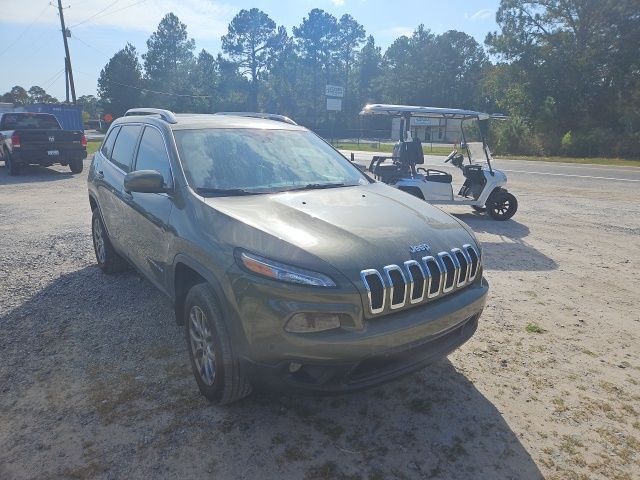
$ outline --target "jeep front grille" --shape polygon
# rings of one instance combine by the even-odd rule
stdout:
[[[390,310],[398,309],[408,304],[413,305],[439,297],[470,284],[475,280],[480,267],[480,257],[476,248],[469,244],[465,244],[460,248],[454,248],[450,251],[441,252],[434,256],[426,256],[419,260],[407,260],[401,266],[393,264],[383,267],[382,273],[375,269],[368,269],[360,271],[360,276],[367,293],[370,312],[374,314],[382,313],[388,304]]]

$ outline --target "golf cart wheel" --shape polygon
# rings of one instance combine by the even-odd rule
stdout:
[[[486,211],[486,207],[483,207],[472,205],[472,209],[477,212],[484,212]]]
[[[518,203],[516,198],[512,193],[505,192],[498,195],[487,204],[487,210],[489,214],[493,219],[502,221],[510,219],[516,212],[518,207]]]
[[[189,290],[185,301],[184,320],[185,335],[193,372],[200,391],[208,400],[217,405],[224,405],[237,401],[251,393],[251,385],[243,370],[237,351],[227,330],[223,316],[216,297],[208,285],[204,284],[197,284]]]

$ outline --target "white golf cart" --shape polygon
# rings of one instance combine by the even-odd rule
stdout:
[[[468,205],[478,212],[486,211],[495,220],[506,220],[512,217],[516,212],[518,204],[515,196],[506,190],[507,177],[503,172],[492,168],[490,151],[486,144],[485,137],[480,121],[503,117],[467,110],[431,107],[374,104],[365,106],[360,115],[382,115],[400,118],[400,141],[396,144],[392,156],[374,156],[369,166],[369,171],[379,180],[425,200],[431,204]],[[452,174],[432,168],[415,167],[424,163],[422,144],[418,138],[411,139],[411,119],[415,117],[438,119],[452,119],[460,121],[461,136],[459,146],[456,144],[444,163],[450,162],[462,171],[465,181],[457,195],[453,195]],[[467,142],[465,136],[465,122],[478,122],[476,131],[482,141],[476,142]],[[465,154],[468,161],[465,165]]]

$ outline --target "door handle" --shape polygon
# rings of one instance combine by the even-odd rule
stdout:
[[[102,170],[100,170],[96,172],[96,176],[100,179],[104,178],[104,174]]]

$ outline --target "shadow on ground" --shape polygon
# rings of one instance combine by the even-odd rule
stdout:
[[[482,241],[485,267],[492,270],[498,270],[509,271],[513,270],[524,271],[549,271],[558,269],[556,261],[538,250],[524,239],[531,233],[529,227],[515,220],[497,221],[485,214],[473,213],[456,214],[455,216],[470,226],[474,232],[499,236],[500,241]]]
[[[4,478],[59,475],[77,478],[118,478],[125,477],[309,479],[464,478],[542,478],[537,466],[495,406],[471,382],[446,359],[421,372],[376,389],[346,396],[310,397],[260,392],[230,407],[213,407],[200,396],[190,371],[181,328],[175,324],[171,308],[151,286],[132,272],[109,277],[93,266],[62,276],[19,307],[0,317],[0,405],[3,421],[0,443],[0,460]]]
[[[20,174],[13,176],[9,176],[3,162],[0,162],[0,185],[11,185],[25,183],[47,182],[68,179],[74,176],[70,171],[60,171],[47,167],[36,165],[21,166]],[[67,167],[59,167],[63,169]]]

